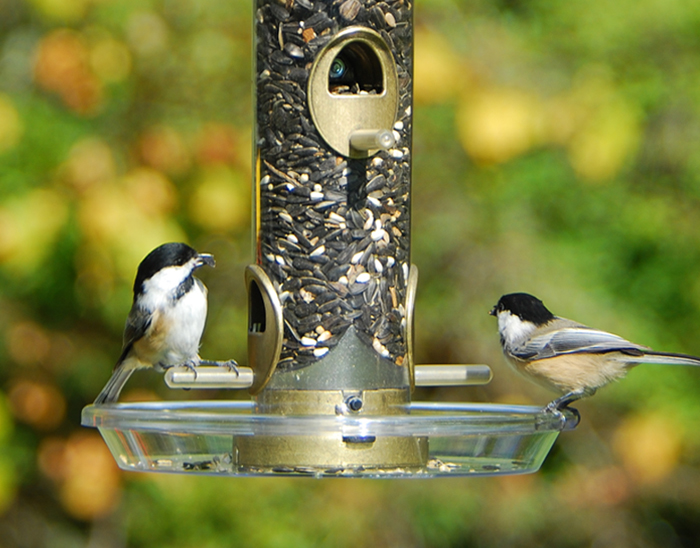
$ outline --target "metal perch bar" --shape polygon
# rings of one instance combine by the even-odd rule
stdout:
[[[170,388],[181,389],[193,388],[204,389],[246,389],[253,385],[254,379],[254,372],[250,367],[238,366],[238,374],[223,367],[203,366],[195,369],[184,367],[175,367],[168,369],[165,375],[165,382]],[[416,386],[467,386],[487,384],[492,379],[492,373],[490,367],[485,365],[420,365],[415,367],[416,379]]]

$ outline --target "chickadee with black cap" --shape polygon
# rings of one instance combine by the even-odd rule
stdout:
[[[236,371],[236,362],[232,360],[223,362],[202,360],[198,354],[207,314],[207,289],[199,279],[193,276],[194,271],[205,265],[216,266],[212,254],[199,253],[185,243],[166,243],[151,251],[139,265],[133,288],[133,303],[125,325],[122,352],[116,364],[111,377],[95,400],[96,404],[112,403],[117,400],[123,387],[133,372],[138,369],[153,368],[160,371],[175,366],[186,366],[192,368],[201,365],[213,365],[226,366]]]
[[[573,321],[553,315],[538,298],[525,293],[514,293],[502,296],[489,313],[497,318],[502,350],[509,364],[517,371],[546,388],[564,394],[545,407],[550,411],[565,408],[576,400],[593,395],[597,389],[625,376],[629,369],[643,363],[700,366],[700,358],[683,354],[658,352],[647,347],[630,342],[614,334],[590,328]]]

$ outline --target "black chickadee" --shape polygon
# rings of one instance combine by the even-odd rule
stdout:
[[[550,411],[567,407],[576,400],[593,395],[597,389],[625,376],[628,370],[641,363],[647,363],[700,366],[700,358],[681,354],[661,352],[628,341],[616,335],[588,327],[552,314],[538,298],[525,293],[514,293],[502,296],[490,314],[497,317],[500,339],[504,355],[511,366],[516,370],[544,387],[563,394],[545,408]]]
[[[200,280],[193,276],[194,271],[203,265],[216,266],[213,256],[205,253],[199,254],[191,247],[183,243],[168,243],[160,246],[149,253],[139,265],[133,288],[133,303],[125,325],[122,353],[116,364],[111,377],[96,399],[95,404],[111,403],[116,401],[124,385],[135,370],[145,368],[163,370],[173,366],[183,365],[192,368],[199,365],[216,365],[227,366],[237,371],[235,361],[219,362],[202,360],[198,354],[201,337],[204,329],[207,313],[207,289]]]

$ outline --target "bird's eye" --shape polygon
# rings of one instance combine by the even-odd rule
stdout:
[[[337,56],[333,61],[330,69],[329,76],[330,79],[339,79],[343,77],[347,70],[347,65],[343,59]]]

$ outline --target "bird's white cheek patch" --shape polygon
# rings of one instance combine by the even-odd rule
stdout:
[[[149,310],[155,310],[165,305],[170,298],[173,291],[189,276],[192,270],[191,266],[188,262],[185,266],[172,266],[164,268],[155,274],[149,279],[144,282],[143,287],[144,292],[141,297],[142,305]]]
[[[502,311],[498,313],[498,320],[499,332],[508,345],[516,344],[528,338],[536,328],[533,324],[524,322],[517,316],[507,311]]]

